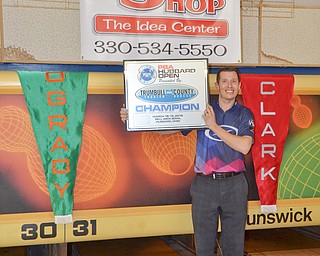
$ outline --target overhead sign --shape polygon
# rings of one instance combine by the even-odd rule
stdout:
[[[241,63],[240,16],[240,0],[144,0],[116,0],[112,1],[94,0],[81,0],[80,4],[81,24],[81,56],[82,60],[120,62],[126,59],[168,59],[191,58],[208,58],[209,63]]]

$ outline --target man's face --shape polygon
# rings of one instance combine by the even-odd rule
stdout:
[[[230,71],[224,71],[220,73],[220,79],[217,84],[217,81],[215,84],[221,98],[227,100],[234,100],[236,97],[240,88],[240,83],[238,79],[237,73],[233,71],[229,72]]]

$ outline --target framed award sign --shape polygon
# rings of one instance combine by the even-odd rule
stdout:
[[[198,129],[207,127],[202,116],[209,98],[208,81],[208,59],[190,59],[182,60],[132,60],[124,61],[125,102],[128,112],[127,131],[167,130]]]

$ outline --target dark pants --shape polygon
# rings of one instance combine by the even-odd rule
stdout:
[[[218,220],[220,216],[221,228],[221,234],[220,238],[223,252],[223,256],[243,256],[244,252],[244,244],[245,226],[247,213],[248,193],[248,184],[245,176],[242,172],[242,174],[221,180],[214,180],[214,179],[197,175],[192,183],[190,191],[192,198],[192,217],[194,229],[194,233],[196,252],[196,256],[213,256],[215,250],[218,225]]]

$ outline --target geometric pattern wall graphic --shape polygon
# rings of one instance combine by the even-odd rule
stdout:
[[[118,115],[119,110],[123,103],[123,95],[89,95],[86,109],[81,149],[78,162],[74,193],[75,209],[96,209],[100,208],[144,206],[171,204],[185,204],[190,202],[189,187],[194,176],[193,167],[196,132],[184,136],[179,133],[175,134],[158,136],[152,132],[127,132]],[[45,176],[39,154],[28,110],[23,95],[0,95],[0,213],[40,211],[46,211],[51,209]]]
[[[81,148],[78,165],[78,174],[76,180],[75,190],[78,201],[86,201],[97,197],[109,191],[109,190],[114,184],[116,177],[116,167],[114,155],[109,144],[101,134],[93,128],[87,125],[84,125],[83,130],[82,146]]]
[[[302,198],[307,198],[320,197],[320,105],[319,96],[302,96],[294,95],[291,102],[292,110],[292,124],[285,147],[279,177],[277,198],[281,199]]]
[[[195,151],[196,145],[196,131],[192,131],[188,136],[183,136],[182,134],[178,133],[168,135],[164,135],[153,133],[144,132],[142,135],[142,146],[145,153],[153,164],[161,171],[167,174],[175,176],[183,175],[190,171],[193,166],[194,162]]]
[[[88,95],[88,102],[84,127],[82,146],[79,158],[74,198],[76,209],[89,209],[98,208],[144,206],[170,204],[185,204],[191,202],[189,191],[194,175],[193,165],[196,141],[196,130],[184,136],[179,133],[174,134],[160,135],[153,132],[126,132],[118,114],[123,102],[123,95]],[[0,95],[0,193],[0,213],[19,212],[50,210],[50,204],[45,177],[28,112],[22,95]],[[320,196],[319,180],[320,138],[320,96],[299,96],[293,100],[291,122],[279,176],[278,193],[278,199]],[[294,110],[301,110],[301,106],[305,106],[312,111],[312,122],[307,129],[297,126]],[[252,161],[248,159],[249,186],[255,186],[254,180],[251,174],[253,170]],[[306,111],[299,111],[305,113],[300,119],[307,119],[311,117]],[[256,200],[256,191],[251,189],[250,196]]]
[[[281,171],[279,176],[278,193],[278,199],[307,198],[320,197],[320,121],[316,125],[302,132],[288,143],[285,148],[285,152],[283,157]]]
[[[311,109],[307,106],[301,103],[301,101],[300,96],[296,95],[294,95],[292,99],[292,103],[291,104],[293,108],[292,118],[295,125],[299,127],[300,128],[306,129],[307,128],[311,125],[312,121],[312,113]]]
[[[74,193],[74,198],[75,202],[84,202],[95,198],[107,192],[112,186],[116,178],[116,167],[114,157],[110,146],[100,133],[89,126],[84,125],[83,132],[82,146],[78,162],[76,182]],[[13,106],[0,107],[0,149],[10,152],[25,152],[27,159],[28,170],[33,179],[42,191],[49,195],[41,160],[30,120],[29,114],[17,107]]]

